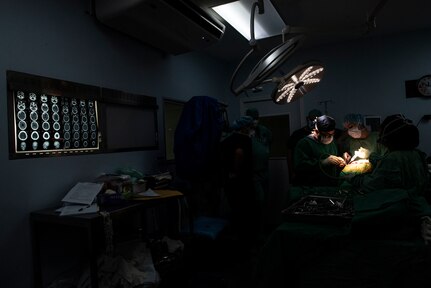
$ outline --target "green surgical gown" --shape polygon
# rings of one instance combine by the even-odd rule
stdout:
[[[321,161],[331,155],[337,155],[337,147],[334,142],[334,141],[329,144],[323,144],[315,139],[310,135],[303,138],[297,143],[294,154],[294,167],[296,176],[294,185],[299,186],[336,186],[338,183],[338,175],[341,169],[333,165],[322,165]]]
[[[350,137],[346,140],[348,148],[347,146],[345,150],[346,151],[339,151],[342,152],[349,152],[350,155],[353,156],[355,151],[359,150],[361,147],[364,148],[368,149],[371,153],[377,153],[378,155],[382,155],[386,153],[386,148],[382,145],[378,143],[377,144],[378,134],[377,132],[370,132],[367,138],[361,139],[357,139]]]
[[[371,173],[367,174],[358,175],[352,178],[350,181],[354,186],[359,188],[365,193],[377,190],[394,188],[407,189],[412,189],[416,195],[422,195],[428,183],[428,175],[427,166],[425,160],[425,154],[418,150],[408,150],[404,151],[392,151],[387,153],[377,164]]]

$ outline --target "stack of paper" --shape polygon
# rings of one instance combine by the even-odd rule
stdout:
[[[137,193],[136,192],[135,196],[152,197],[158,197],[161,195],[157,193],[154,190],[150,189],[147,190],[143,192]]]
[[[60,216],[80,214],[91,213],[98,212],[99,210],[96,199],[97,195],[101,190],[104,184],[102,183],[78,182],[65,196],[62,200],[64,206],[56,210],[60,212]]]

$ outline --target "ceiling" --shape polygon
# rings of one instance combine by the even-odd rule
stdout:
[[[273,5],[289,28],[287,38],[299,33],[307,35],[303,46],[309,47],[370,37],[393,34],[415,30],[431,28],[431,21],[429,15],[431,8],[431,1],[427,0],[333,0],[329,1],[317,0],[271,0]],[[225,33],[219,42],[205,49],[206,53],[214,57],[231,62],[240,60],[250,48],[247,40],[227,23],[222,20],[226,27]],[[211,7],[232,1],[226,0],[191,0],[196,4],[218,18],[218,16],[212,12]],[[266,51],[282,42],[281,30],[280,35],[269,38],[258,40],[258,44],[262,51]],[[254,1],[250,0],[250,10]]]

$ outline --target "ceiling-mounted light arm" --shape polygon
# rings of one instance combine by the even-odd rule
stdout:
[[[261,82],[260,84],[275,83],[279,82],[280,80],[281,82],[281,77],[274,77],[272,78],[266,79]]]
[[[234,82],[240,68],[248,57],[254,52],[254,48],[252,48],[241,60],[239,64],[234,71],[234,72],[231,77],[230,84],[230,88],[232,92],[236,95],[238,95],[246,88],[244,85],[244,83],[235,89],[233,86]]]
[[[253,3],[251,10],[250,17],[250,26],[249,24],[250,30],[250,38],[249,43],[251,47],[255,48],[257,44],[255,37],[255,31],[254,27],[255,23],[255,18],[256,8],[258,8],[258,12],[259,14],[263,14],[264,12],[264,7],[263,0],[258,0],[258,1]]]
[[[369,16],[367,17],[366,22],[366,30],[365,34],[367,34],[373,30],[377,27],[376,23],[376,19],[377,15],[383,8],[388,1],[389,0],[380,0]]]
[[[256,8],[260,9],[257,13],[262,14],[264,13],[264,9],[263,0],[257,0],[259,1],[253,3],[251,10],[250,17],[250,36],[249,45],[250,45],[252,49],[242,58],[239,64],[234,71],[234,72],[231,78],[230,85],[231,91],[236,95],[238,95],[245,89],[244,84],[239,87],[236,90],[233,86],[234,81],[239,70],[242,66],[245,61],[255,50],[257,46],[257,42],[255,39],[254,23]]]
[[[282,30],[282,41],[284,44],[285,40],[285,36],[290,32],[290,28],[287,24]]]
[[[237,88],[233,88],[234,80],[239,69],[242,65],[245,59],[254,51],[253,49],[247,53],[235,70],[232,76],[231,81],[231,91],[236,95],[238,95],[245,90],[252,88],[267,80],[269,76],[285,62],[290,55],[296,51],[303,41],[305,37],[302,35],[298,35],[289,39],[285,42],[275,47],[264,56],[254,67],[244,82]]]
[[[251,38],[249,43],[252,48],[242,59],[232,75],[230,85],[231,91],[237,96],[244,91],[255,87],[264,81],[277,69],[281,66],[300,45],[304,39],[304,35],[298,35],[287,40],[288,41],[283,42],[275,47],[264,56],[253,68],[246,79],[239,87],[235,88],[233,86],[235,80],[238,72],[247,58],[255,51],[257,46],[256,43],[254,29],[254,18],[256,8],[259,8],[259,13],[264,13],[263,0],[259,0],[253,3],[250,15],[250,34]]]

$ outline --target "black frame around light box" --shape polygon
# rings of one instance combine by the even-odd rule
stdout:
[[[63,156],[143,150],[158,149],[157,112],[156,98],[143,95],[133,94],[111,89],[45,77],[14,71],[7,71],[7,90],[9,149],[9,159],[21,159],[41,157]],[[22,141],[23,135],[27,136],[26,140]],[[21,146],[21,142],[25,142],[25,146]],[[21,105],[18,110],[18,101]],[[34,141],[38,146],[33,146]]]

